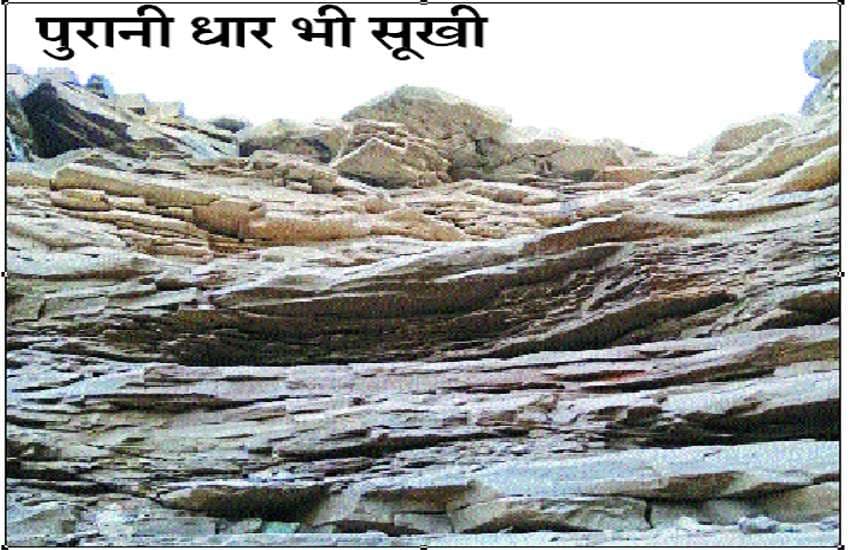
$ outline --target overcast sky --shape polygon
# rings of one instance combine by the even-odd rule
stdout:
[[[92,48],[73,35],[74,58],[64,62],[54,61],[41,51],[56,46],[40,38],[34,17],[135,16],[136,5],[26,5],[14,3],[8,6],[8,60],[33,73],[38,66],[68,66],[84,80],[93,72],[107,75],[119,93],[143,92],[152,100],[184,100],[188,114],[201,118],[233,113],[258,124],[276,117],[305,121],[321,118],[337,118],[356,105],[402,84],[436,87],[485,105],[496,106],[510,114],[515,125],[559,128],[572,137],[589,139],[611,137],[659,152],[684,153],[712,137],[729,124],[776,112],[796,113],[816,81],[805,74],[801,55],[811,40],[838,38],[838,5],[476,5],[481,16],[490,18],[485,28],[485,48],[440,48],[421,45],[425,60],[397,61],[371,34],[370,16],[448,17],[448,5],[343,5],[349,16],[355,17],[351,48],[325,48],[319,40],[311,43],[299,39],[290,22],[297,17],[316,17],[316,5],[165,5],[167,15],[174,18],[171,47],[144,49],[137,40],[116,40],[115,48]],[[198,45],[192,38],[191,19],[198,16],[277,17],[269,33],[272,50],[252,41],[245,49]]]

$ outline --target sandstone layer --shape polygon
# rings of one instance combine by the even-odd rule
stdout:
[[[66,73],[16,74],[7,91],[7,152],[15,155],[7,170],[7,526],[10,544],[227,545],[834,545],[838,543],[839,419],[839,187],[836,43],[819,43],[806,53],[806,68],[821,81],[801,116],[776,116],[743,122],[717,136],[703,152],[686,157],[659,155],[609,140],[590,142],[520,132],[501,114],[438,91],[404,88],[353,110],[343,120],[305,126],[281,120],[254,128],[232,116],[205,122],[187,118],[178,104],[153,106],[141,96],[118,96],[101,76],[82,86]]]

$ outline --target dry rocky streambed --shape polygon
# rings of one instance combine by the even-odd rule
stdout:
[[[837,43],[817,42],[805,54],[805,69],[819,80],[800,115],[774,116],[735,125],[687,157],[662,156],[612,140],[589,142],[511,127],[505,116],[438,91],[405,87],[353,110],[341,121],[303,126],[280,120],[252,128],[233,118],[202,122],[183,115],[179,104],[155,104],[138,95],[116,95],[103,77],[81,86],[66,70],[45,70],[30,76],[11,66],[7,94],[7,256],[7,525],[10,544],[233,545],[462,545],[466,544],[833,545],[838,542],[839,418],[839,156]]]

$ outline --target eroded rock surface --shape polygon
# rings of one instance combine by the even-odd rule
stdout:
[[[807,73],[811,76],[818,79],[818,83],[805,99],[801,111],[805,115],[811,115],[822,109],[835,107],[839,98],[840,84],[840,50],[838,41],[830,41],[818,40],[811,44],[804,54],[804,63]]]
[[[109,101],[51,72],[23,98],[48,98],[59,110],[32,125],[36,145],[46,128],[75,125],[90,137],[51,157],[10,163],[7,172],[7,522],[10,544],[227,545],[837,545],[839,418],[839,171],[837,110],[827,100],[814,114],[746,122],[717,136],[713,147],[687,158],[660,156],[609,140],[590,144],[552,135],[531,137],[508,128],[506,118],[447,95],[407,88],[351,112],[346,121],[305,126],[279,122],[248,128],[220,121],[208,127],[176,115],[133,112],[144,100],[126,97],[102,119],[90,115]],[[831,74],[829,55],[811,54],[815,75]],[[141,156],[144,139],[161,140]]]
[[[182,104],[178,102],[150,102],[142,94],[116,95],[106,78],[95,74],[84,88],[70,70],[64,69],[41,69],[36,76],[17,73],[10,75],[6,96],[13,96],[11,118],[7,115],[7,146],[17,138],[31,144],[23,155],[15,154],[10,160],[28,160],[32,158],[51,158],[81,148],[103,148],[124,156],[142,159],[154,159],[164,157],[216,158],[236,154],[236,147],[232,135],[213,126],[184,116]],[[29,129],[21,121],[18,110],[22,111]]]

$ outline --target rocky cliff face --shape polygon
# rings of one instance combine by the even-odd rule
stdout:
[[[40,69],[37,75],[27,75],[18,66],[7,66],[7,104],[12,105],[11,114],[7,111],[6,149],[15,151],[10,160],[22,161],[34,158],[50,158],[83,148],[101,148],[130,158],[145,159],[163,157],[192,158],[216,158],[235,155],[237,150],[232,133],[184,116],[180,102],[150,102],[141,94],[116,94],[108,80],[100,75],[93,75],[85,87],[80,85],[75,74],[67,69]],[[26,144],[26,149],[15,145]]]
[[[351,111],[344,121],[301,125],[280,121],[252,128],[223,118],[210,124],[152,110],[138,97],[118,101],[102,77],[88,89],[64,75],[19,78],[10,91],[22,106],[7,123],[7,150],[30,144],[8,167],[7,522],[11,544],[479,544],[824,545],[837,543],[839,403],[839,174],[837,93],[818,94],[802,117],[776,117],[743,123],[720,134],[703,154],[682,158],[654,155],[611,140],[592,143],[517,131],[504,116],[436,91],[404,88]],[[805,64],[837,83],[836,43],[810,48]]]

